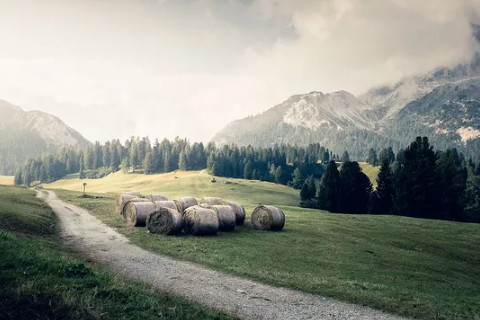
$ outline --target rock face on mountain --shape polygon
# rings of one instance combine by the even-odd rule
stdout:
[[[13,174],[16,166],[23,163],[27,158],[39,156],[45,153],[54,152],[62,147],[71,147],[83,149],[92,144],[76,131],[68,126],[58,118],[50,114],[38,111],[25,111],[18,107],[0,99],[0,174]]]
[[[346,150],[356,159],[364,159],[369,148],[379,149],[391,146],[397,150],[406,146],[417,136],[424,135],[429,137],[433,145],[439,149],[455,147],[470,157],[480,160],[480,55],[476,54],[470,62],[447,68],[439,68],[429,73],[408,78],[392,86],[375,88],[358,97],[344,91],[325,94],[318,92],[292,96],[284,102],[256,116],[232,122],[214,136],[213,141],[219,144],[237,143],[241,145],[270,146],[276,143],[286,143],[303,145],[318,142],[338,154]]]

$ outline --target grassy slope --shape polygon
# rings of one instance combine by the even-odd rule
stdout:
[[[204,173],[179,173],[149,176],[119,174],[97,181],[87,181],[93,190],[103,192],[130,189],[167,194],[171,197],[182,195],[217,195],[241,202],[248,208],[247,216],[256,203],[261,202],[280,205],[287,215],[287,224],[283,232],[277,233],[264,232],[251,229],[248,225],[229,234],[223,232],[216,237],[165,237],[148,234],[144,228],[128,228],[121,218],[113,213],[114,196],[110,194],[106,198],[97,200],[79,198],[79,192],[59,191],[59,196],[90,210],[101,219],[127,236],[134,242],[153,251],[204,264],[215,268],[277,285],[287,286],[314,293],[324,294],[350,301],[365,304],[393,312],[425,319],[480,318],[480,251],[480,225],[389,216],[353,215],[338,215],[316,210],[302,209],[290,206],[298,201],[297,191],[268,183],[228,179],[239,184],[218,183],[210,183],[210,177]],[[79,180],[54,182],[50,187],[70,187],[79,190]]]
[[[0,246],[2,250],[0,257],[0,318],[29,319],[41,318],[46,319],[52,318],[89,319],[103,318],[108,319],[128,319],[133,318],[156,319],[198,319],[227,318],[207,309],[180,299],[157,293],[143,286],[115,278],[95,267],[87,266],[74,257],[58,244],[55,229],[55,218],[51,210],[39,200],[35,198],[33,191],[19,188],[0,186]]]
[[[360,166],[362,170],[369,178],[374,187],[378,186],[377,185],[377,181],[376,181],[380,167],[381,166],[373,166],[365,162],[359,162]]]
[[[14,176],[4,176],[0,175],[0,185],[5,185],[9,186],[14,184]]]

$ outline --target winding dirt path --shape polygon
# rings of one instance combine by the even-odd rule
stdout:
[[[113,272],[125,278],[151,285],[162,291],[186,298],[245,319],[402,319],[402,318],[369,308],[284,288],[274,287],[209,269],[188,262],[178,261],[168,257],[152,253],[130,243],[125,237],[101,222],[85,210],[58,199],[53,191],[39,191],[37,195],[50,205],[59,218],[62,238],[71,246],[75,247],[83,256],[104,266]]]

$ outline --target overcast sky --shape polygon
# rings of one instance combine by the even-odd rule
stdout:
[[[393,83],[405,76],[432,69],[437,66],[454,64],[469,59],[476,48],[470,33],[470,22],[479,22],[480,0],[221,0],[0,0],[0,98],[18,105],[28,110],[37,109],[55,114],[92,141],[147,135],[151,138],[186,137],[192,141],[207,141],[230,121],[261,112],[295,94],[316,91],[328,92],[344,90],[359,94],[374,86]]]

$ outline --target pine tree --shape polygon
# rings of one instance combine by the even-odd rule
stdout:
[[[309,199],[316,197],[317,193],[316,187],[315,180],[313,176],[314,175],[310,175],[306,180],[307,185],[308,187],[309,195]]]
[[[439,201],[438,194],[438,190],[436,182],[435,169],[436,156],[431,145],[429,143],[428,138],[417,137],[404,152],[404,157],[403,162],[395,174],[395,209],[399,214],[417,217],[421,217],[434,218],[438,209],[437,205]]]
[[[245,165],[244,167],[243,176],[244,179],[251,179],[252,173],[252,165],[251,161],[248,161]]]
[[[144,174],[150,174],[152,169],[152,154],[149,150],[146,155],[144,160],[143,161],[143,168]]]
[[[331,212],[337,212],[338,208],[339,195],[340,187],[340,182],[339,173],[335,161],[331,160],[327,166],[326,170],[321,180],[319,188],[318,200],[318,204],[319,208],[323,210],[327,210]]]
[[[322,158],[323,165],[324,164],[328,164],[330,160],[330,155],[327,149],[326,151],[324,151]]]
[[[275,172],[275,177],[274,179],[275,183],[282,184],[284,184],[283,176],[284,174],[282,166],[278,166]]]
[[[465,199],[465,220],[472,222],[480,222],[480,175],[476,174],[475,166],[469,163],[468,167],[468,176],[466,184]]]
[[[215,176],[218,176],[218,172],[219,170],[217,161],[214,161],[212,165],[211,174]]]
[[[366,162],[373,166],[379,165],[378,164],[378,162],[377,155],[374,149],[372,147],[369,151],[368,156]]]
[[[299,167],[298,167],[294,170],[293,175],[292,187],[296,189],[301,189],[303,186],[305,180],[303,175],[302,172]]]
[[[348,161],[350,161],[350,157],[348,152],[346,151],[344,151],[341,157],[341,162],[344,163]]]
[[[463,158],[458,153],[456,149],[449,149],[444,152],[441,152],[436,163],[436,182],[439,189],[439,202],[436,217],[439,218],[453,220],[462,220],[465,198],[465,193],[467,177],[467,170],[463,163]]]
[[[84,179],[85,177],[84,168],[83,161],[80,162],[79,173],[79,179]]]
[[[368,213],[368,205],[372,188],[369,178],[362,172],[359,163],[348,161],[342,164],[341,170],[339,175],[340,179],[340,202],[339,211],[346,213]]]
[[[308,187],[308,184],[305,182],[302,187],[300,191],[300,195],[301,201],[311,200],[311,195],[310,191]]]
[[[373,202],[372,213],[377,214],[390,214],[392,210],[393,206],[394,188],[394,176],[392,170],[391,170],[389,161],[384,161],[381,166],[377,178],[377,185],[376,190],[373,195]]]
[[[183,170],[183,171],[187,170],[186,161],[187,163],[186,154],[184,150],[182,150],[179,156],[179,161],[178,166],[179,170]]]

